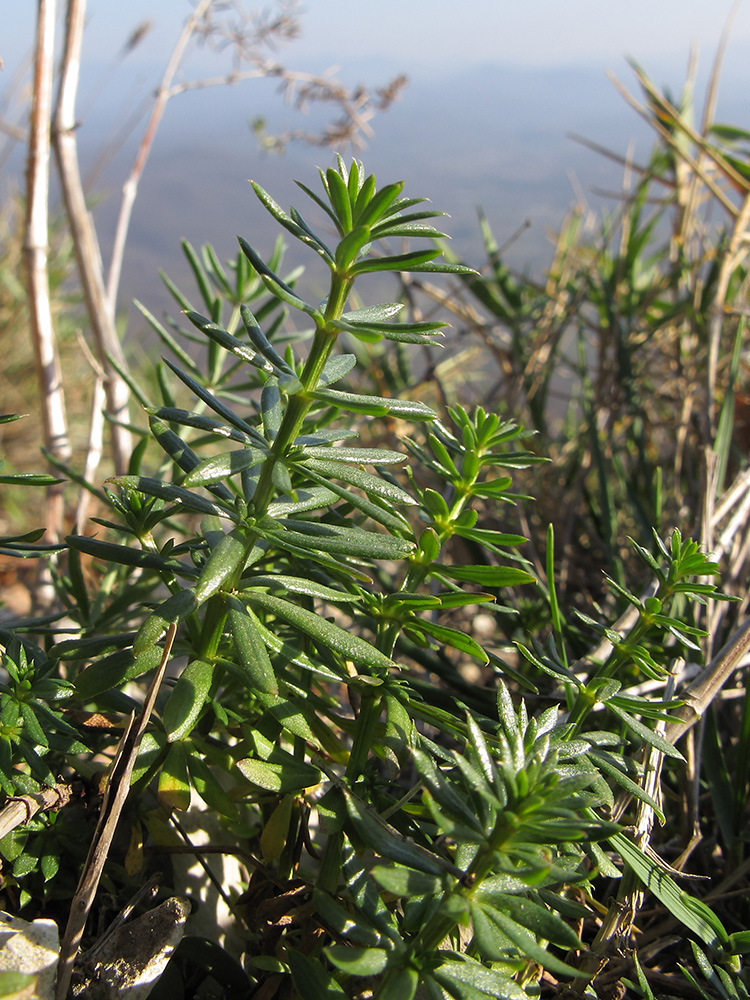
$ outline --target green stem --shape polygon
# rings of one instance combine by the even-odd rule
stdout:
[[[452,504],[443,524],[435,526],[440,548],[454,534],[453,525],[463,510],[467,502],[471,498],[472,490],[476,477],[469,483],[464,483],[456,487]],[[400,590],[407,593],[416,592],[425,580],[431,565],[417,561],[413,561],[402,583]],[[402,624],[398,621],[389,622],[382,632],[378,645],[379,649],[387,655],[392,656]]]
[[[469,901],[475,890],[492,871],[495,855],[494,849],[487,848],[479,851],[469,871],[473,878],[458,882],[444,893],[440,904],[427,922],[422,927],[411,943],[408,954],[417,968],[424,956],[431,956],[456,926],[457,922],[456,918],[446,914],[446,902],[452,897],[462,897]],[[376,1000],[389,1000],[391,981],[401,972],[402,964],[388,971],[381,982],[376,995]]]
[[[271,454],[263,466],[253,501],[255,518],[263,517],[275,492],[272,475],[275,462],[285,456],[298,435],[312,402],[304,393],[290,396]],[[316,386],[337,338],[337,331],[332,328],[331,321],[339,318],[343,310],[353,282],[333,272],[324,325],[317,329],[301,378],[304,389],[309,390]],[[198,658],[212,660],[217,654],[226,623],[227,612],[225,603],[220,594],[209,600],[201,629],[197,653]],[[228,589],[232,590],[237,587],[247,558],[257,540],[257,533],[248,529],[245,544],[245,557],[239,561],[234,577],[228,581]]]
[[[630,649],[634,646],[640,644],[653,625],[649,616],[643,611],[621,646],[614,648],[606,661],[593,675],[587,686],[578,695],[571,711],[568,721],[574,728],[571,737],[578,733],[586,717],[593,708],[597,700],[595,693],[590,690],[591,681],[607,678],[616,677],[625,663],[631,658]],[[659,586],[656,596],[662,604],[673,594],[668,586]]]
[[[339,334],[332,326],[331,321],[339,319],[343,311],[353,282],[333,272],[330,291],[324,317],[324,325],[316,329],[312,345],[300,379],[304,390],[308,391],[316,387]],[[271,455],[264,464],[254,499],[255,516],[260,518],[264,515],[274,491],[272,476],[275,463],[284,457],[298,436],[305,418],[313,403],[304,392],[290,397],[276,438],[273,444]]]

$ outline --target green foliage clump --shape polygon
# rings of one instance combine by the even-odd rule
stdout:
[[[357,356],[336,348],[350,342],[425,345],[440,339],[441,322],[399,319],[399,303],[349,308],[354,286],[371,273],[451,273],[470,277],[466,266],[441,260],[434,213],[393,183],[380,188],[358,162],[321,171],[322,195],[303,187],[336,233],[324,239],[294,208],[287,214],[256,184],[255,193],[280,226],[315,253],[330,274],[326,300],[311,306],[297,291],[298,275],[282,275],[281,249],[266,263],[246,241],[228,272],[208,247],[201,256],[186,246],[206,316],[169,285],[192,329],[145,317],[176,360],[158,367],[158,402],[132,383],[149,419],[126,474],[91,489],[101,504],[94,535],[71,535],[56,571],[62,616],[3,624],[3,790],[29,792],[77,773],[93,784],[99,762],[115,753],[117,721],[138,709],[146,681],[171,656],[180,666],[164,685],[133,766],[125,851],[111,857],[104,878],[118,892],[143,881],[153,861],[176,847],[181,815],[200,801],[220,819],[223,843],[236,846],[253,870],[241,896],[230,899],[246,957],[244,970],[211,954],[204,965],[246,991],[279,989],[303,997],[364,996],[410,1000],[421,986],[429,998],[527,997],[560,978],[583,988],[595,970],[587,965],[602,885],[620,878],[632,896],[640,879],[721,961],[735,960],[738,945],[704,903],[677,888],[663,863],[622,832],[620,819],[629,808],[636,825],[665,812],[648,779],[653,768],[683,761],[664,731],[680,704],[668,687],[679,660],[700,652],[693,608],[716,593],[717,566],[678,530],[634,549],[652,579],[652,592],[640,597],[612,575],[613,600],[633,609],[620,623],[582,613],[570,623],[556,595],[553,532],[548,532],[546,579],[521,552],[525,541],[503,518],[525,499],[513,491],[512,475],[542,461],[518,425],[487,408],[454,406],[440,416],[421,400],[357,392],[342,381],[356,372]],[[61,910],[54,888],[61,855],[40,849],[55,821],[41,817],[28,840],[5,836],[0,851],[15,866],[2,891],[15,908]],[[530,598],[545,606],[549,628],[526,636],[521,611]],[[484,641],[472,622],[477,605],[496,618],[499,640]],[[179,949],[173,966],[194,979],[203,953]],[[381,240],[429,239],[429,248],[390,253]],[[179,344],[183,338],[206,346],[201,365]],[[288,311],[302,326],[289,333]]]

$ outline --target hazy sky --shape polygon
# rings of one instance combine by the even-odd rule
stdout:
[[[600,0],[469,0],[459,5],[453,0],[362,0],[310,0],[302,46],[318,51],[347,49],[369,55],[384,54],[403,61],[466,63],[489,61],[527,65],[568,64],[578,62],[619,61],[624,54],[638,54],[639,58],[674,56],[683,57],[693,39],[713,49],[732,5],[724,0],[626,0],[604,3]],[[750,40],[750,8],[745,4],[737,19],[733,42],[738,47]]]
[[[455,0],[308,0],[303,6],[303,36],[287,50],[300,58],[334,58],[343,65],[366,57],[379,57],[399,63],[405,70],[451,69],[484,61],[526,65],[562,65],[583,62],[617,68],[625,54],[636,56],[640,61],[684,59],[692,41],[699,44],[707,59],[714,49],[732,6],[731,0],[626,0],[604,3],[600,0],[467,0],[459,6]],[[108,0],[90,0],[87,44],[103,57],[116,50],[137,24],[148,17],[155,22],[155,30],[136,56],[140,60],[160,60],[191,5],[188,0],[129,0],[125,3]],[[6,66],[4,77],[30,43],[36,5],[32,0],[4,0],[0,51]],[[730,61],[744,62],[750,40],[750,3],[740,5],[732,36]],[[273,6],[248,0],[247,9]]]
[[[619,187],[619,178],[596,174],[600,159],[569,142],[567,133],[580,132],[622,151],[639,122],[604,76],[608,69],[637,91],[625,57],[635,57],[657,84],[680,93],[691,44],[698,46],[704,80],[732,7],[732,0],[465,0],[460,5],[454,0],[308,0],[302,6],[302,36],[277,54],[291,68],[319,72],[334,64],[345,81],[380,85],[400,71],[412,79],[401,102],[374,122],[376,132],[366,152],[367,169],[404,178],[451,213],[455,241],[475,239],[475,204],[483,204],[502,241],[529,215],[536,228],[518,244],[518,255],[537,253],[530,240],[545,248],[544,226],[555,226],[573,194],[567,171],[577,171],[582,184]],[[126,282],[134,288],[165,263],[183,235],[195,242],[223,239],[231,249],[240,209],[243,227],[256,222],[246,180],[251,175],[284,204],[297,204],[293,177],[314,177],[314,166],[329,162],[331,152],[294,146],[284,159],[262,158],[247,123],[257,114],[269,115],[271,127],[306,127],[306,122],[284,112],[272,87],[249,86],[198,92],[170,103],[140,189],[126,263]],[[89,0],[78,116],[83,123],[79,141],[92,151],[126,122],[134,109],[147,107],[181,27],[193,4],[188,0]],[[719,113],[748,128],[746,95],[750,86],[750,0],[736,14],[725,62]],[[31,0],[0,0],[3,17],[0,32],[0,101],[14,90],[14,73],[31,49],[37,5]],[[185,76],[195,78],[227,69],[198,50],[185,59]],[[115,194],[131,163],[132,151],[111,166],[98,187]],[[123,62],[118,58],[126,39],[146,19],[155,23],[143,42]],[[247,9],[274,8],[273,0],[245,0]],[[19,124],[26,106],[20,93],[14,106]],[[642,157],[653,139],[649,132],[636,151]],[[102,225],[105,254],[109,229]],[[730,112],[723,112],[723,100],[731,99]]]

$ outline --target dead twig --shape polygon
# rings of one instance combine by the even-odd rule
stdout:
[[[54,44],[55,0],[39,0],[35,54],[34,82],[26,175],[27,200],[23,254],[25,259],[31,334],[34,345],[45,446],[50,455],[59,462],[66,462],[71,454],[60,363],[51,311],[48,267],[50,126]],[[47,521],[48,541],[56,544],[64,534],[62,484],[55,484],[47,489]]]
[[[687,730],[699,722],[706,710],[719,693],[723,686],[736,669],[743,665],[750,648],[750,620],[747,620],[738,628],[705,668],[685,690],[678,694],[684,704],[671,713],[672,721],[667,726],[664,734],[666,739],[675,744]]]
[[[113,310],[119,286],[125,246],[138,186],[169,98],[171,86],[188,44],[211,5],[212,0],[201,0],[185,23],[171,54],[161,81],[148,122],[129,176],[125,183],[116,228],[111,261],[107,281],[107,300]]]
[[[65,1000],[80,943],[122,809],[128,796],[131,776],[140,743],[148,724],[170,655],[176,632],[176,624],[172,623],[168,631],[160,664],[153,679],[138,719],[132,714],[127,728],[119,744],[103,799],[100,816],[72,904],[68,921],[61,945],[58,969],[56,1000]]]
[[[59,784],[53,787],[44,788],[40,792],[8,798],[0,811],[0,840],[19,825],[27,823],[39,812],[49,810],[56,810],[61,808],[69,802],[71,797],[71,787],[66,784]]]
[[[114,359],[121,369],[126,364],[115,325],[113,300],[107,296],[101,255],[94,224],[86,203],[77,150],[75,107],[81,58],[86,0],[68,0],[64,51],[53,128],[53,141],[66,210],[78,266],[79,275],[100,364],[106,375],[105,386],[108,407],[113,419],[111,433],[114,464],[117,475],[125,473],[132,448],[132,437],[126,426],[128,419],[129,388],[109,358]],[[104,425],[95,420],[95,426],[100,440],[90,443],[87,461],[87,472],[94,472],[94,462],[101,453],[101,435]]]

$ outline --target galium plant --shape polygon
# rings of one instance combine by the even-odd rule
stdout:
[[[589,981],[581,933],[592,921],[596,879],[621,877],[615,853],[716,953],[732,952],[730,935],[701,902],[679,891],[661,866],[617,827],[613,786],[652,811],[659,807],[640,753],[681,756],[657,730],[676,703],[668,698],[643,697],[634,689],[643,676],[664,683],[674,660],[695,646],[689,603],[715,594],[715,566],[677,532],[653,553],[638,547],[659,588],[645,601],[612,584],[635,609],[629,626],[618,630],[589,617],[578,626],[603,633],[603,642],[576,665],[568,661],[569,627],[555,597],[552,534],[545,582],[518,553],[524,536],[478,520],[486,505],[510,509],[517,500],[509,472],[540,462],[516,424],[482,408],[451,407],[442,420],[422,402],[353,392],[342,386],[357,360],[337,347],[349,339],[423,345],[439,341],[441,322],[399,320],[399,303],[350,309],[353,288],[372,272],[466,273],[431,247],[392,253],[382,241],[443,238],[430,222],[438,213],[340,159],[320,175],[322,194],[302,186],[335,233],[324,238],[294,208],[287,214],[256,184],[255,194],[284,230],[312,250],[329,272],[329,293],[321,305],[309,305],[296,290],[297,275],[282,276],[280,248],[268,264],[245,240],[229,274],[208,247],[201,256],[186,246],[207,316],[170,285],[194,331],[145,317],[176,359],[159,368],[157,404],[130,380],[150,419],[126,474],[92,490],[109,511],[93,520],[111,535],[68,536],[68,564],[57,569],[66,625],[51,617],[3,626],[10,701],[26,698],[7,733],[6,762],[17,788],[48,783],[52,773],[95,775],[69,727],[94,754],[112,754],[114,721],[135,707],[134,692],[172,656],[183,662],[176,678],[166,682],[131,768],[130,851],[121,868],[112,857],[104,875],[110,886],[141,882],[149,864],[143,838],[174,847],[181,814],[199,797],[216,815],[252,870],[247,886],[229,888],[234,915],[245,941],[245,970],[212,952],[202,971],[232,968],[232,987],[268,996],[413,998],[421,987],[430,998],[524,997],[538,993],[540,980]],[[549,605],[553,633],[517,642],[523,656],[514,667],[464,625],[466,610],[478,605],[513,616],[521,589],[535,587]],[[13,848],[18,876],[5,880],[5,895],[18,906],[53,905],[54,876],[31,839]],[[406,421],[406,448],[361,447],[356,440],[365,421]],[[64,697],[67,714],[56,712],[45,743],[19,720]],[[511,695],[511,684],[535,695],[550,677],[553,703],[535,714]],[[206,949],[178,948],[173,965],[193,979]],[[178,341],[183,335],[207,345],[205,368],[190,358]],[[469,684],[461,671],[468,660],[483,666],[485,684]],[[303,330],[288,336],[285,311],[300,317]]]

